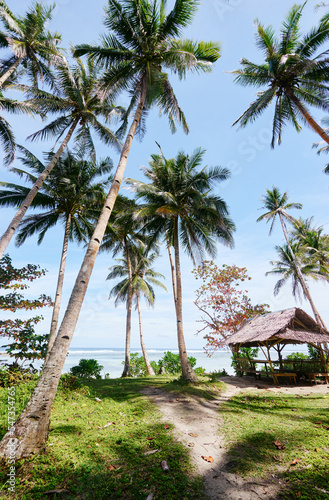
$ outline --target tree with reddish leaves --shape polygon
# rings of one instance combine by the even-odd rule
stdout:
[[[206,261],[195,269],[193,273],[197,280],[201,280],[202,284],[196,292],[197,297],[194,303],[202,313],[202,318],[200,321],[205,325],[197,332],[200,333],[206,331],[205,338],[207,342],[205,348],[209,355],[219,348],[225,347],[225,341],[240,328],[245,321],[255,316],[269,312],[269,308],[268,304],[262,304],[252,305],[251,300],[247,295],[248,291],[241,288],[241,284],[251,280],[247,273],[247,269],[234,266],[224,265],[220,268],[211,261]]]

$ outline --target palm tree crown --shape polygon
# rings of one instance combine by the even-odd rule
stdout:
[[[3,0],[0,0],[0,18],[4,27],[4,31],[0,31],[0,47],[7,47],[12,51],[13,55],[7,61],[3,62],[0,80],[0,87],[6,81],[19,65],[23,66],[24,70],[32,81],[36,87],[39,79],[53,86],[54,78],[49,68],[50,64],[60,57],[58,46],[61,40],[61,35],[58,33],[52,33],[46,29],[47,23],[52,19],[52,15],[55,5],[49,6],[45,6],[38,2],[35,2],[26,13],[24,17],[14,15]]]
[[[261,215],[257,220],[257,222],[264,220],[266,220],[267,223],[271,221],[271,225],[269,233],[271,234],[277,217],[281,220],[281,216],[291,222],[295,222],[295,219],[288,214],[286,210],[293,209],[302,209],[302,204],[298,203],[288,203],[288,193],[284,192],[282,195],[277,187],[273,186],[272,190],[268,189],[266,191],[267,195],[262,198],[263,205],[262,208],[268,211]]]
[[[328,21],[322,21],[307,34],[302,37],[300,33],[300,21],[306,1],[303,5],[294,5],[290,10],[282,26],[280,37],[276,37],[272,27],[265,27],[256,19],[256,45],[265,54],[265,62],[261,64],[253,63],[244,57],[241,61],[242,68],[232,72],[236,75],[235,82],[244,86],[266,87],[258,93],[256,99],[249,107],[236,121],[242,127],[253,121],[260,115],[275,101],[275,106],[272,133],[272,148],[276,143],[281,144],[282,129],[287,123],[291,122],[297,131],[301,130],[300,120],[305,121],[329,144],[329,137],[325,132],[313,119],[307,110],[308,106],[315,107],[325,111],[329,110],[328,92],[329,72],[329,60],[326,49],[321,53],[317,55],[317,49],[327,42],[329,35],[329,26]]]
[[[110,33],[102,37],[100,46],[93,46],[86,44],[79,45],[75,52],[76,57],[87,54],[106,68],[103,79],[103,89],[113,92],[118,92],[124,90],[129,90],[131,94],[131,102],[126,114],[125,126],[132,110],[146,87],[146,93],[144,107],[144,112],[156,103],[160,111],[168,116],[172,131],[176,130],[175,120],[179,121],[187,133],[188,128],[184,114],[179,106],[175,95],[164,68],[178,75],[181,79],[185,77],[188,70],[199,72],[208,72],[212,71],[212,63],[219,58],[219,44],[212,42],[195,42],[191,40],[177,40],[183,29],[191,23],[197,8],[198,2],[194,0],[177,0],[171,12],[166,14],[166,1],[150,0],[109,0],[105,13],[105,25]],[[124,125],[121,130],[125,129]]]

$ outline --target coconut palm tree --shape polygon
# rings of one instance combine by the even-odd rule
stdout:
[[[98,75],[99,68],[93,63],[89,61],[86,68],[80,60],[71,69],[65,60],[57,68],[57,82],[58,89],[51,93],[38,89],[21,85],[17,87],[27,92],[38,104],[43,113],[60,113],[59,117],[49,123],[42,129],[28,137],[33,141],[39,139],[48,139],[56,136],[56,141],[65,136],[56,153],[52,155],[51,160],[37,179],[0,240],[0,258],[8,245],[18,226],[41,186],[57,162],[75,132],[77,140],[84,146],[85,151],[90,153],[95,161],[95,151],[91,131],[92,129],[105,144],[119,147],[117,139],[111,130],[100,122],[98,117],[103,116],[108,120],[118,112],[118,108],[114,107],[109,99],[103,99],[99,92]]]
[[[265,57],[264,63],[260,64],[254,63],[244,58],[240,61],[242,68],[232,72],[236,75],[235,82],[244,86],[251,86],[264,89],[257,93],[257,98],[248,108],[234,123],[244,127],[255,120],[274,102],[274,113],[271,145],[280,144],[283,127],[290,122],[299,133],[301,129],[300,121],[308,123],[321,137],[329,145],[329,136],[313,118],[308,110],[309,106],[317,108],[325,111],[329,110],[328,92],[329,74],[329,61],[325,45],[323,52],[318,53],[318,49],[327,42],[329,35],[329,22],[324,20],[303,37],[300,32],[300,21],[306,1],[303,5],[294,5],[289,11],[287,16],[282,25],[280,36],[276,37],[273,27],[265,27],[260,21],[256,20],[256,45],[263,53]]]
[[[133,301],[133,272],[131,258],[133,249],[144,241],[144,236],[139,232],[141,229],[141,224],[134,216],[137,209],[136,201],[119,195],[116,201],[115,208],[111,220],[108,225],[99,251],[112,251],[113,257],[122,252],[127,265],[128,279],[128,285],[126,301],[127,312],[126,319],[125,359],[122,377],[131,377],[130,360],[131,332],[131,321]]]
[[[68,151],[58,160],[56,165],[45,181],[32,203],[32,207],[47,210],[24,218],[20,225],[16,240],[17,245],[21,246],[27,238],[39,232],[38,244],[41,244],[47,231],[59,223],[64,224],[64,237],[56,291],[47,350],[47,358],[56,337],[64,279],[68,241],[87,242],[87,236],[92,234],[93,228],[92,220],[95,216],[95,209],[103,201],[105,188],[110,180],[96,181],[99,177],[111,172],[113,166],[109,157],[96,164]],[[27,180],[33,184],[38,176],[45,168],[44,164],[27,149],[19,147],[23,155],[20,159],[28,171],[15,168],[11,170],[21,176],[26,176]],[[27,187],[2,181],[1,185],[7,189],[0,191],[0,206],[19,206],[29,190]],[[48,153],[47,159],[53,155]]]
[[[153,307],[155,299],[155,293],[152,285],[159,286],[166,290],[166,287],[157,278],[165,278],[162,274],[155,272],[152,266],[158,254],[154,252],[150,254],[145,244],[137,247],[133,247],[130,258],[132,270],[132,296],[136,303],[136,308],[138,312],[139,321],[140,341],[146,369],[148,375],[154,376],[155,373],[149,361],[145,345],[143,333],[141,308],[140,299],[143,295],[148,305]],[[122,302],[127,302],[129,294],[130,280],[130,270],[128,266],[127,258],[117,259],[118,263],[110,268],[110,272],[106,279],[124,278],[116,285],[111,290],[109,298],[115,297],[115,306]]]
[[[52,86],[54,83],[54,77],[49,67],[52,64],[61,57],[58,46],[61,41],[61,35],[58,33],[52,33],[46,29],[47,24],[50,22],[55,5],[50,6],[46,6],[38,2],[34,3],[26,13],[24,17],[14,15],[10,10],[4,0],[0,0],[0,19],[5,29],[0,32],[0,47],[7,48],[12,51],[12,55],[5,61],[3,61],[0,70],[1,74],[0,79],[0,87],[16,72],[19,67],[23,67],[24,71],[32,81],[34,86],[38,86],[38,80],[44,81]]]
[[[303,250],[298,243],[295,243],[291,240],[289,240],[289,245],[277,246],[275,247],[279,260],[271,261],[270,263],[274,268],[265,275],[271,275],[280,276],[280,278],[276,284],[274,290],[274,295],[277,295],[280,291],[283,285],[287,283],[291,278],[293,296],[300,299],[302,295],[307,298],[299,277],[299,271],[297,270],[296,261],[298,260],[300,264],[299,269],[305,280],[309,278],[328,281],[328,276],[322,274],[315,262],[305,258],[305,255]],[[293,255],[291,252],[292,249]]]
[[[228,215],[228,209],[223,199],[211,192],[213,187],[219,182],[226,180],[229,176],[229,171],[218,167],[200,169],[205,151],[198,149],[190,156],[181,152],[176,158],[167,160],[162,153],[153,156],[148,168],[144,168],[144,174],[152,182],[148,184],[130,179],[126,181],[135,188],[137,199],[144,199],[144,205],[138,212],[139,217],[145,220],[145,227],[154,238],[158,238],[161,234],[174,250],[174,269],[175,275],[173,284],[177,325],[177,334],[183,379],[190,381],[195,381],[196,377],[190,365],[187,355],[183,329],[180,249],[181,245],[195,263],[195,258],[202,258],[205,252],[213,256],[216,254],[215,239],[229,246],[233,246],[233,237],[234,225]]]
[[[293,230],[289,233],[293,241],[297,242],[305,254],[304,259],[314,263],[317,267],[319,272],[324,280],[327,275],[329,280],[329,236],[323,233],[323,227],[316,227],[313,222],[313,217],[305,220],[300,219],[295,222]]]
[[[149,0],[108,0],[105,22],[111,32],[101,40],[105,47],[96,47],[84,46],[77,49],[76,56],[89,53],[92,58],[101,61],[106,69],[104,79],[104,89],[131,90],[132,97],[127,116],[134,110],[133,118],[123,146],[118,165],[110,191],[102,210],[71,294],[67,309],[49,358],[43,369],[43,373],[25,409],[14,427],[14,434],[6,434],[0,444],[0,454],[6,455],[10,453],[8,442],[13,436],[20,435],[19,445],[16,454],[17,458],[40,452],[43,448],[48,435],[50,413],[62,370],[79,315],[98,251],[122,181],[131,145],[142,116],[155,103],[163,113],[167,114],[173,128],[176,119],[187,129],[185,117],[178,104],[165,69],[177,74],[180,78],[184,78],[188,70],[198,72],[211,72],[212,64],[219,58],[219,47],[217,43],[207,42],[182,41],[178,39],[184,29],[191,23],[199,2],[195,0],[176,0],[171,11],[167,15],[166,8],[167,1]],[[29,417],[38,413],[38,420]]]
[[[301,209],[302,205],[299,203],[288,203],[288,195],[286,191],[282,196],[277,187],[273,186],[272,190],[266,190],[267,195],[262,198],[263,206],[262,208],[267,211],[257,219],[257,222],[264,220],[271,223],[269,234],[271,234],[276,220],[279,218],[286,243],[290,253],[290,255],[294,260],[294,265],[301,287],[311,306],[315,318],[320,327],[326,330],[325,324],[316,308],[307,285],[304,279],[297,256],[295,256],[294,252],[289,240],[287,227],[285,221],[287,220],[291,223],[296,223],[295,219],[287,213],[287,210],[292,209]]]

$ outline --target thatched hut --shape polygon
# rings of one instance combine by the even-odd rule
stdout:
[[[281,352],[285,345],[290,344],[309,344],[319,350],[320,354],[323,373],[328,373],[328,362],[321,345],[329,342],[329,334],[321,329],[314,319],[301,309],[297,308],[293,308],[259,316],[245,322],[240,329],[227,340],[226,344],[230,346],[232,350],[238,354],[241,347],[260,347],[268,362],[273,371],[272,362],[270,356],[269,349],[273,348],[277,351],[281,368],[282,368],[282,359]]]

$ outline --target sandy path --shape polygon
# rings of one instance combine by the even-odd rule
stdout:
[[[320,393],[329,393],[329,386],[323,385],[312,386],[308,384],[304,386],[288,386],[276,387],[266,382],[260,382],[248,377],[241,378],[231,377],[226,377],[222,379],[227,385],[227,391],[219,395],[218,400],[209,402],[205,400],[190,396],[185,397],[180,394],[170,393],[158,388],[149,388],[143,392],[160,408],[163,415],[164,421],[174,424],[175,428],[175,437],[189,448],[192,462],[195,468],[195,474],[204,477],[205,492],[211,499],[230,500],[255,500],[260,499],[273,500],[277,498],[278,491],[284,486],[284,481],[274,477],[272,481],[256,482],[247,481],[235,474],[230,473],[225,450],[223,437],[217,433],[220,426],[220,405],[238,393],[252,389],[263,389],[275,392],[302,394],[307,394],[311,392]],[[210,464],[201,457],[211,457],[215,460]]]

